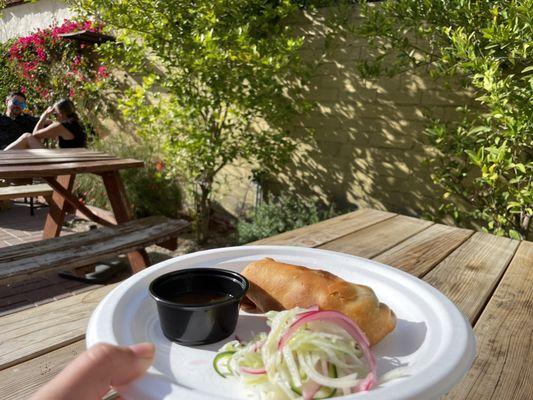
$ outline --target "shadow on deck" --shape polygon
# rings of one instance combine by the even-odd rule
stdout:
[[[49,275],[30,278],[10,284],[0,282],[0,316],[69,296],[101,286],[63,279],[54,272]],[[0,248],[2,247],[40,240],[48,208],[39,208],[35,210],[35,216],[30,215],[29,205],[16,202],[9,209],[0,211]],[[73,233],[71,229],[64,227],[62,231],[62,235]]]

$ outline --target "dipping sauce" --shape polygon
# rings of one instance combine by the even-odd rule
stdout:
[[[149,290],[150,294],[156,303],[159,320],[163,334],[170,340],[185,346],[198,346],[217,342],[230,336],[235,330],[239,314],[239,304],[248,289],[249,284],[245,277],[234,271],[215,268],[198,267],[182,269],[166,273],[156,278],[150,283]]]
[[[166,300],[185,305],[202,305],[216,303],[231,299],[233,298],[232,294],[214,291],[196,291],[194,292],[184,292],[180,293],[168,294],[165,298]]]

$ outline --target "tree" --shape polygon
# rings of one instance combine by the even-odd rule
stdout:
[[[198,240],[203,241],[207,236],[211,194],[217,174],[226,166],[238,159],[248,161],[257,166],[256,172],[274,171],[288,159],[297,142],[287,131],[288,121],[296,114],[305,111],[309,106],[302,96],[302,87],[309,76],[310,68],[301,61],[299,53],[304,38],[294,35],[282,21],[300,8],[298,1],[220,0],[200,0],[193,3],[182,0],[164,2],[144,0],[129,1],[79,0],[73,3],[81,15],[94,18],[116,36],[117,41],[100,46],[100,53],[112,64],[130,73],[139,82],[124,93],[121,104],[124,115],[136,124],[138,133],[161,143],[161,147],[168,156],[167,162],[178,173],[183,173],[192,187],[196,206]],[[269,125],[260,128],[253,122],[264,119]]]
[[[397,74],[409,70],[425,68],[435,76],[448,77],[473,91],[478,105],[475,109],[463,107],[463,118],[458,121],[446,123],[434,118],[427,131],[432,144],[440,151],[440,155],[431,161],[434,182],[444,189],[441,210],[458,219],[462,216],[472,217],[484,224],[484,229],[493,233],[518,238],[527,237],[533,214],[533,101],[533,27],[533,0],[445,0],[439,1],[397,0],[384,2],[377,6],[364,3],[362,7],[365,18],[357,31],[379,49],[379,55],[369,62],[360,64],[361,72],[367,75]]]

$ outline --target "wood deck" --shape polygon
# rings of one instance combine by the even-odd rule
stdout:
[[[512,240],[375,210],[359,210],[352,213],[256,242],[255,244],[295,245],[340,251],[386,263],[416,276],[431,284],[449,297],[463,312],[472,323],[477,337],[477,357],[472,368],[460,384],[447,395],[445,399],[530,399],[533,392],[533,347],[531,343],[533,328],[533,243]],[[109,286],[53,302],[34,309],[26,310],[0,318],[2,329],[0,344],[0,392],[5,400],[25,398],[50,379],[84,349],[83,337],[91,311],[113,286]]]
[[[56,273],[36,278],[30,278],[14,283],[0,282],[0,316],[30,308],[36,307],[42,304],[91,290],[102,285],[92,285],[80,282],[69,281],[59,278]],[[17,245],[40,240],[42,235],[42,229],[48,210],[42,208],[36,209],[34,216],[30,216],[29,205],[21,204],[13,204],[11,208],[0,213],[0,248],[7,246]],[[64,228],[61,235],[71,235],[72,230]]]

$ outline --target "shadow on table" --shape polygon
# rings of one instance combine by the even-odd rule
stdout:
[[[377,359],[379,372],[381,374],[385,373],[395,368],[408,365],[399,358],[408,357],[418,351],[422,346],[426,339],[427,333],[427,326],[425,322],[413,322],[398,318],[396,327],[394,331],[386,337],[379,343],[373,347]]]

